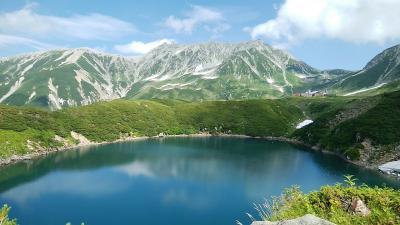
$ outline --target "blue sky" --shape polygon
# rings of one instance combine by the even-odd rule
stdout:
[[[57,48],[90,47],[113,53],[125,55],[142,55],[161,43],[193,43],[206,42],[211,40],[223,42],[237,42],[260,39],[266,43],[286,50],[299,59],[317,68],[324,69],[336,68],[353,69],[360,69],[375,55],[390,46],[400,43],[400,1],[396,0],[281,0],[269,1],[249,0],[179,1],[175,0],[163,1],[93,0],[89,1],[75,0],[39,0],[35,1],[17,0],[0,0],[0,56],[7,56],[27,52]]]

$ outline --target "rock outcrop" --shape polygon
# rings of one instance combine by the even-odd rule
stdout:
[[[397,175],[400,176],[400,160],[396,161],[394,161],[383,164],[379,166],[379,170],[384,173],[393,175]]]
[[[307,214],[302,217],[301,217],[294,219],[279,221],[272,222],[268,221],[255,221],[250,225],[335,225],[335,224],[328,221],[315,216],[310,214]]]
[[[351,207],[350,208],[353,213],[359,215],[364,216],[368,216],[371,212],[370,210],[361,199],[357,198],[354,198],[351,203]]]

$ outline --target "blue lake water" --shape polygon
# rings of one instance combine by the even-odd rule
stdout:
[[[384,177],[375,171],[363,169],[343,161],[336,156],[313,152],[303,148],[280,142],[276,142],[259,139],[224,137],[194,137],[192,138],[171,138],[151,139],[82,148],[56,153],[40,159],[8,166],[0,169],[0,203],[12,206],[11,217],[17,217],[20,225],[63,225],[68,222],[79,224],[84,221],[86,225],[134,224],[155,225],[198,225],[203,224],[234,225],[236,220],[248,225],[250,221],[246,214],[247,212],[256,217],[256,213],[252,206],[254,202],[258,203],[273,195],[279,195],[284,188],[299,184],[303,191],[317,190],[320,186],[342,182],[344,174],[354,174],[361,183],[399,188],[400,184],[397,180]]]

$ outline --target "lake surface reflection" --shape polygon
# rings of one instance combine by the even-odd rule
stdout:
[[[174,225],[195,224],[205,224],[234,225],[236,220],[249,223],[246,212],[256,215],[252,202],[262,202],[264,198],[280,194],[284,188],[299,184],[304,191],[316,190],[323,185],[342,182],[344,174],[354,174],[360,182],[372,185],[384,185],[400,188],[399,182],[382,176],[378,172],[360,168],[345,162],[335,156],[316,153],[285,143],[246,138],[222,137],[195,137],[191,138],[167,138],[142,140],[134,142],[116,143],[73,150],[52,154],[44,158],[29,162],[23,162],[0,169],[0,203],[6,203],[12,206],[11,217],[17,217],[20,225],[53,225],[66,223],[79,224],[83,222],[88,225],[117,224],[146,224],[150,225],[163,224]]]

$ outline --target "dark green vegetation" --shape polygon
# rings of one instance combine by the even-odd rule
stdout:
[[[45,148],[52,148],[76,142],[71,135],[71,131],[81,134],[93,142],[113,141],[124,137],[135,136],[154,136],[162,133],[170,135],[185,134],[191,134],[203,132],[216,133],[243,134],[253,136],[287,136],[293,132],[296,123],[302,119],[303,115],[302,111],[297,107],[284,100],[219,101],[190,103],[178,101],[150,101],[140,100],[136,101],[116,100],[109,102],[104,102],[83,107],[73,108],[52,112],[40,109],[5,106],[0,106],[0,157],[5,158],[15,154],[20,155]],[[55,135],[61,137],[56,140]]]
[[[72,137],[71,131],[81,134],[93,142],[113,141],[124,137],[153,136],[160,134],[193,134],[203,132],[218,134],[242,134],[252,136],[282,136],[298,139],[308,144],[332,151],[369,165],[396,159],[400,142],[400,91],[367,97],[335,97],[291,98],[275,100],[260,100],[189,102],[170,100],[116,100],[108,102],[102,102],[87,106],[72,108],[52,112],[43,109],[0,105],[0,158],[7,158],[13,155],[22,155],[55,147],[70,146],[80,142]],[[276,220],[292,218],[311,213],[338,224],[398,224],[400,220],[400,192],[387,188],[380,188],[335,185],[322,187],[319,191],[304,195],[297,188],[288,190],[279,201],[279,205],[274,205],[272,219]],[[343,206],[343,202],[347,202],[356,196],[364,201],[371,210],[371,215],[365,217],[354,215]],[[295,131],[296,124],[308,117],[314,119],[315,123]],[[7,215],[9,208],[3,208],[0,216]],[[16,224],[8,219],[6,224]]]
[[[374,165],[386,161],[394,160],[399,156],[400,132],[400,91],[368,97],[335,97],[291,98],[275,100],[213,101],[188,103],[183,101],[169,100],[116,100],[109,102],[104,102],[82,107],[70,108],[53,112],[41,109],[0,105],[0,158],[7,158],[14,154],[21,155],[35,151],[64,146],[71,146],[79,142],[71,136],[71,131],[81,134],[91,141],[96,142],[113,141],[124,137],[154,136],[162,133],[169,135],[192,134],[204,132],[215,134],[240,134],[252,136],[280,136],[298,139],[307,144],[338,153],[353,160],[357,160],[367,165]],[[313,119],[315,123],[295,131],[296,124],[307,117]]]
[[[336,97],[294,98],[275,100],[216,101],[188,103],[183,101],[165,100],[117,100],[52,112],[41,109],[7,106],[0,106],[0,157],[5,158],[15,154],[20,155],[46,148],[60,147],[64,145],[72,145],[78,141],[71,137],[71,131],[81,134],[91,141],[95,142],[112,141],[125,137],[154,136],[162,133],[170,135],[185,134],[193,134],[203,132],[213,133],[240,134],[252,136],[283,136],[299,139],[305,143],[338,153],[346,156],[353,160],[360,160],[367,164],[374,164],[395,159],[398,154],[396,147],[400,142],[400,103],[400,91],[364,98],[358,97]],[[299,130],[294,129],[297,123],[306,117],[311,118],[316,122]],[[56,135],[62,138],[55,139]]]
[[[370,187],[366,185],[361,186],[337,184],[333,186],[323,186],[320,190],[305,194],[300,191],[298,187],[294,187],[286,190],[280,197],[274,198],[271,204],[266,204],[267,209],[261,209],[263,219],[270,220],[281,220],[297,218],[306,214],[313,214],[319,217],[330,221],[336,224],[346,225],[363,224],[374,224],[389,225],[400,224],[400,192],[393,189],[387,188]],[[355,199],[361,199],[371,211],[370,215],[364,216],[358,215],[351,211],[349,204]]]
[[[374,57],[363,69],[354,73],[333,85],[332,89],[339,93],[345,93],[355,91],[366,88],[375,86],[378,84],[389,84],[392,82],[398,81],[400,72],[400,65],[398,62],[400,55],[400,45],[396,45],[383,51],[383,52]]]
[[[308,107],[309,113],[317,115],[314,123],[297,131],[292,135],[311,145],[317,145],[324,149],[330,150],[347,156],[353,160],[359,160],[369,165],[396,159],[399,154],[398,146],[400,145],[400,92],[387,93],[377,96],[359,99],[348,99],[339,103],[325,101],[310,103]]]
[[[11,208],[6,205],[4,205],[0,210],[0,224],[3,225],[15,225],[17,224],[16,219],[9,220],[8,216],[10,209]]]

